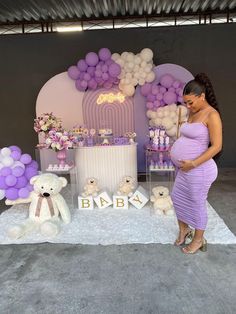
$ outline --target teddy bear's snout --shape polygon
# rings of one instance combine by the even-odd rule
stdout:
[[[49,197],[51,195],[49,193],[45,192],[43,194],[44,197]]]

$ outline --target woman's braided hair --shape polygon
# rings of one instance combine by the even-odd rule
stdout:
[[[183,95],[187,95],[192,94],[199,96],[203,93],[204,93],[207,101],[213,108],[219,112],[218,103],[217,103],[213,87],[211,82],[207,75],[204,73],[200,73],[196,75],[194,80],[192,80],[186,84],[183,91]]]

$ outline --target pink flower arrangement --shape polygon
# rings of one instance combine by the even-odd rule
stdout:
[[[39,133],[43,132],[47,134],[50,130],[55,130],[59,131],[62,130],[61,119],[60,119],[53,115],[52,111],[51,113],[44,113],[40,116],[35,119],[34,120],[34,130],[38,133]]]
[[[49,148],[53,149],[55,151],[60,151],[60,150],[72,148],[77,142],[77,138],[73,134],[71,131],[61,130],[62,131],[51,130],[48,134],[46,139],[45,142],[46,147]]]

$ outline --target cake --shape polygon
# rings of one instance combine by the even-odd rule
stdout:
[[[113,129],[105,128],[103,129],[99,129],[98,131],[98,135],[102,137],[106,137],[111,136],[113,135],[112,130]]]

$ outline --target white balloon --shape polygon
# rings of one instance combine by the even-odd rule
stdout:
[[[128,96],[133,96],[133,95],[135,91],[135,89],[133,85],[129,84],[130,85],[125,85],[123,88],[123,93]]]
[[[144,61],[142,61],[141,64],[141,68],[145,68],[147,65],[148,64]]]
[[[116,53],[113,53],[111,57],[111,59],[115,61],[119,59],[120,58],[120,54]]]
[[[129,68],[132,69],[134,68],[134,63],[133,62],[129,62],[128,65]]]
[[[133,63],[134,59],[134,54],[130,52],[130,54],[129,52],[126,58],[127,61],[131,62],[132,61]]]
[[[167,117],[166,117],[162,119],[162,124],[167,130],[172,128],[173,127],[173,123],[172,119],[171,119]]]
[[[137,66],[138,65],[141,63],[142,59],[138,56],[136,55],[134,58],[134,62]]]
[[[5,190],[0,189],[0,200],[2,200],[5,196]]]
[[[156,116],[156,112],[151,110],[147,110],[146,115],[149,119],[154,119],[158,116]]]
[[[147,62],[151,61],[153,57],[153,53],[151,49],[147,48],[144,48],[140,53],[141,58]]]
[[[174,125],[171,129],[167,130],[166,129],[166,134],[171,137],[176,137],[177,133],[177,127],[175,126]]]
[[[121,55],[121,57],[124,61],[126,59],[129,53],[128,52],[123,52]]]
[[[155,73],[153,72],[149,72],[151,73],[148,73],[146,78],[146,82],[151,82],[155,80]]]
[[[162,111],[161,112],[159,108],[157,111],[157,115],[156,113],[157,117],[162,118],[164,117],[164,113]]]
[[[3,158],[2,163],[4,166],[8,167],[13,165],[14,161],[15,160],[11,157],[7,156]]]
[[[140,86],[141,84],[141,86],[145,84],[145,79],[141,78],[139,78],[138,82]]]
[[[18,166],[24,169],[25,169],[25,165],[21,162],[19,161],[15,161],[13,165],[11,167],[12,169]]]
[[[12,155],[11,154],[11,150],[7,147],[5,147],[1,149],[1,155],[5,157]]]
[[[149,120],[149,126],[154,127],[155,125],[154,120]]]
[[[162,120],[160,118],[156,118],[152,121],[154,121],[154,125],[157,126],[161,126],[162,124]]]
[[[125,61],[124,60],[120,58],[121,59],[116,60],[116,63],[120,65],[122,67],[124,67]]]

